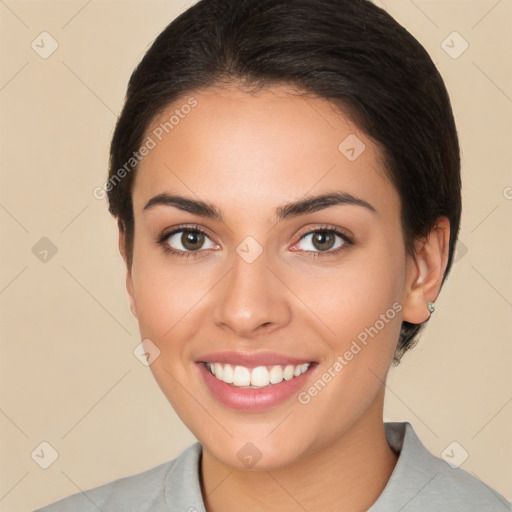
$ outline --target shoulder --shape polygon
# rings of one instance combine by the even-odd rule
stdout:
[[[180,498],[176,493],[176,488],[188,483],[185,479],[191,479],[196,474],[195,470],[201,451],[201,446],[198,442],[186,450],[177,458],[140,473],[124,477],[94,488],[79,492],[37,510],[34,512],[98,512],[98,510],[105,512],[131,511],[144,512],[152,510],[160,510],[164,511],[169,509],[168,499],[170,495]],[[192,481],[189,486],[193,492],[196,482]]]
[[[386,423],[386,433],[390,446],[400,453],[397,464],[385,489],[370,511],[375,512],[394,510],[405,512],[427,512],[443,510],[454,512],[510,512],[512,509],[509,502],[497,492],[477,478],[460,468],[453,467],[442,459],[435,456],[424,447],[409,423]]]

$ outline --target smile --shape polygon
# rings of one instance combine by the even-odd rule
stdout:
[[[247,367],[238,365],[225,364],[217,362],[208,362],[204,365],[215,378],[225,383],[236,387],[248,389],[257,389],[279,384],[284,381],[289,381],[305,373],[310,367],[311,363],[307,363],[295,365],[284,365],[258,366],[251,369]]]

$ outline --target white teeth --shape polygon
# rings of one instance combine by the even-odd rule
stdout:
[[[269,375],[269,382],[272,384],[276,384],[281,383],[284,377],[283,373],[283,369],[279,366],[276,365],[271,368]]]
[[[230,384],[234,382],[234,372],[232,366],[228,365],[225,365],[223,369],[223,377],[219,380],[223,380],[226,383],[230,383]]]
[[[294,369],[293,365],[287,365],[284,370],[283,375],[284,379],[288,381],[289,380],[291,380],[294,376]]]
[[[222,380],[223,378],[223,368],[221,364],[219,363],[215,363],[213,367],[214,369],[214,375],[217,376],[218,379]]]
[[[208,370],[218,379],[226,383],[231,384],[237,387],[252,388],[260,388],[281,383],[284,380],[288,381],[306,372],[312,363],[306,363],[295,366],[291,365],[275,365],[271,367],[260,366],[256,367],[251,370],[243,366],[234,366],[217,362],[215,363],[205,363]]]
[[[254,368],[251,372],[251,385],[259,387],[267,386],[269,383],[269,373],[266,367],[261,366]]]
[[[234,372],[233,384],[238,387],[247,386],[251,385],[251,375],[250,371],[246,368],[242,366],[236,366]]]

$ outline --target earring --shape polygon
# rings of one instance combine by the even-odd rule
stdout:
[[[428,302],[427,304],[427,308],[430,314],[432,314],[435,310],[435,303],[433,302]]]

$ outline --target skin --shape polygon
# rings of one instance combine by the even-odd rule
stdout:
[[[400,221],[400,198],[387,177],[379,147],[325,99],[299,97],[293,89],[285,86],[268,88],[252,95],[232,87],[195,92],[198,105],[140,162],[133,189],[135,228],[133,259],[126,281],[133,313],[138,319],[142,339],[150,339],[161,351],[150,367],[159,385],[179,416],[203,445],[201,471],[203,496],[208,510],[295,511],[367,510],[383,491],[398,458],[386,442],[382,417],[386,376],[392,360],[402,320],[418,324],[430,317],[426,304],[438,297],[448,256],[449,222],[442,216],[428,237],[417,241],[415,258],[406,255]],[[371,326],[397,302],[403,307],[329,383],[304,406],[294,396],[278,406],[259,412],[234,411],[215,400],[202,381],[195,360],[207,352],[224,350],[273,351],[317,362],[316,374],[319,379],[367,326]],[[357,205],[338,205],[279,221],[275,209],[301,198],[343,190],[371,204],[376,212]],[[160,235],[182,224],[195,224],[208,233],[205,248],[185,258],[168,253],[156,242]],[[150,199],[165,192],[211,203],[222,213],[222,222],[162,204],[143,210]],[[339,253],[321,252],[301,236],[329,225],[353,237],[354,245],[345,244]],[[349,161],[337,147],[351,133],[365,143],[365,149],[355,161]],[[237,254],[236,247],[249,235],[261,246],[262,254],[250,264]],[[248,441],[261,452],[261,459],[250,469],[236,455]],[[149,129],[148,134],[192,96],[173,103]],[[123,231],[118,242],[125,260]]]

